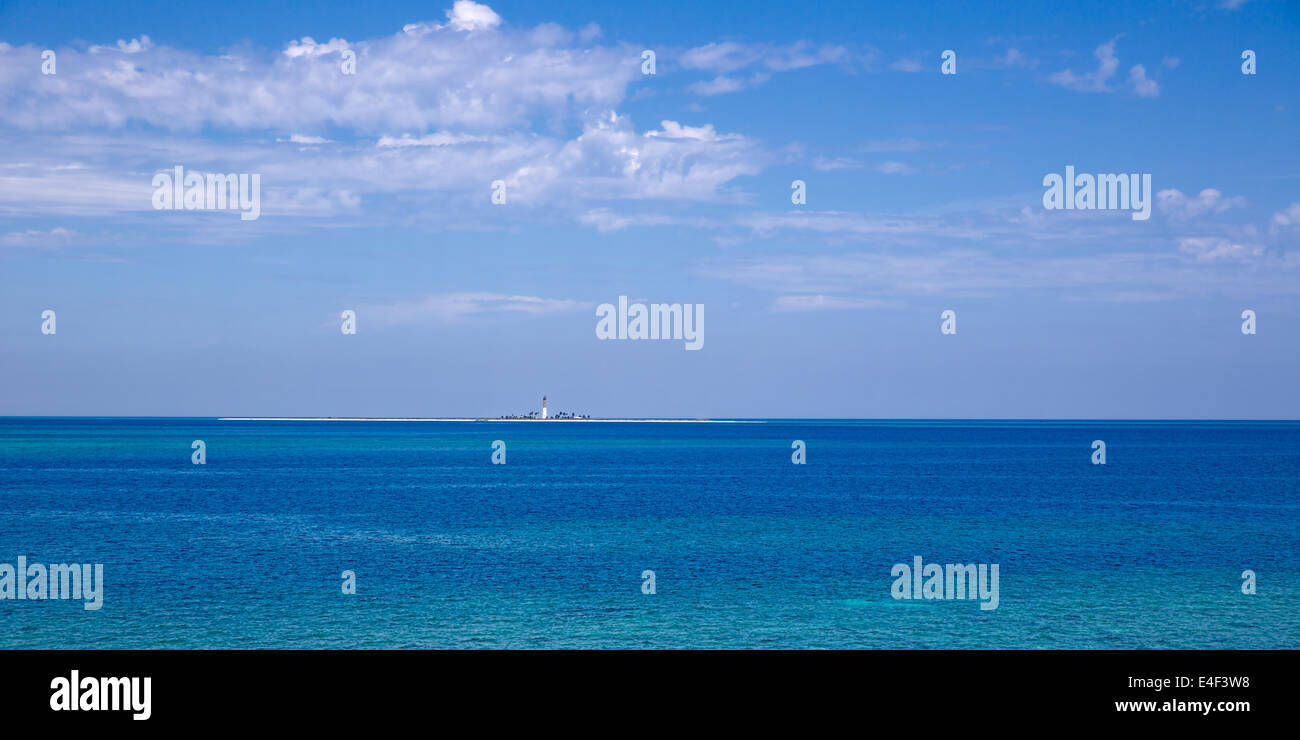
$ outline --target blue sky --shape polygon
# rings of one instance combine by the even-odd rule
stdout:
[[[1300,418],[1300,147],[1300,9],[1284,1],[978,5],[971,3],[436,3],[223,3],[209,10],[175,3],[4,3],[0,22],[0,415],[496,415],[532,410],[546,393],[553,408],[602,416],[1056,418]],[[1070,166],[1087,173],[1150,173],[1155,194],[1150,220],[1134,221],[1126,211],[1045,211],[1042,178]],[[704,348],[686,352],[681,341],[598,341],[595,307],[619,298],[706,306]],[[154,209],[152,177],[178,165],[200,172],[260,174],[261,217],[242,221],[236,213]],[[940,334],[941,311],[957,311],[957,334]],[[943,50],[957,52],[957,75],[939,73]],[[343,309],[357,311],[357,334],[339,332]],[[1256,51],[1257,75],[1241,74],[1241,50]],[[656,51],[656,75],[641,74],[641,50]],[[42,310],[56,310],[57,334],[41,333]],[[1242,310],[1257,312],[1257,334],[1242,334]],[[794,179],[807,183],[807,203],[790,203]],[[507,183],[507,203],[491,203],[492,181]],[[343,51],[356,53],[356,75],[341,74]],[[41,74],[43,50],[56,52],[56,73]]]

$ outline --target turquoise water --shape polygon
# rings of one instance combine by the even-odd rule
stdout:
[[[770,421],[748,424],[577,423],[227,422],[209,419],[9,419],[0,419],[0,563],[104,563],[103,609],[86,612],[78,601],[0,601],[0,648],[700,647],[867,648],[1300,648],[1300,423],[979,422]],[[999,607],[982,611],[974,600],[894,600],[890,568],[918,556],[936,563],[997,563],[1000,570]],[[791,440],[807,442],[807,465],[791,465]],[[1107,465],[1091,465],[1093,439],[1107,442]],[[207,444],[207,465],[191,465],[192,440]],[[507,465],[489,463],[496,438],[507,443]],[[657,594],[642,594],[641,573],[655,570]],[[1257,594],[1240,592],[1245,569],[1257,573]],[[343,570],[355,571],[357,594],[341,593]]]

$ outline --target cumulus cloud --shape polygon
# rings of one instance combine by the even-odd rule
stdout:
[[[1147,78],[1145,67],[1141,64],[1133,66],[1130,70],[1130,82],[1135,93],[1140,97],[1157,97],[1159,94],[1159,87],[1156,81]]]
[[[1119,68],[1120,61],[1116,53],[1116,46],[1119,36],[1099,46],[1094,50],[1094,56],[1097,60],[1097,68],[1089,72],[1077,73],[1069,68],[1052,74],[1049,78],[1050,82],[1075,91],[1100,93],[1113,92],[1111,82]],[[1140,97],[1153,98],[1159,96],[1159,86],[1157,81],[1148,77],[1146,67],[1140,63],[1129,68],[1128,81],[1133,92]],[[1177,66],[1178,61],[1166,58],[1164,64],[1169,67]]]
[[[590,108],[614,108],[624,100],[631,84],[640,80],[639,46],[574,46],[565,34],[546,29],[498,29],[499,17],[486,6],[459,1],[450,12],[452,22],[444,26],[423,24],[391,36],[355,41],[332,39],[324,44],[305,37],[270,55],[245,47],[218,56],[140,42],[126,63],[118,52],[101,54],[61,50],[57,78],[27,75],[24,60],[40,54],[37,46],[8,47],[0,51],[0,124],[29,129],[71,130],[92,126],[119,128],[134,121],[175,131],[197,131],[203,129],[309,131],[340,127],[362,134],[393,135],[405,131],[422,134],[432,129],[505,129],[554,124]],[[345,76],[340,70],[340,52],[346,48],[357,52],[358,74]]]
[[[648,131],[637,129],[629,117],[608,111],[583,116],[577,136],[564,138],[524,130],[475,135],[448,131],[312,144],[321,137],[290,137],[300,147],[286,147],[282,141],[209,139],[144,132],[72,135],[0,132],[0,150],[23,144],[28,162],[5,167],[0,178],[0,213],[125,217],[147,211],[153,217],[151,180],[158,162],[178,163],[193,171],[260,173],[263,218],[245,231],[274,228],[280,216],[312,215],[316,226],[362,221],[366,224],[395,223],[418,228],[489,228],[502,223],[496,216],[487,220],[480,209],[490,208],[490,183],[499,179],[507,183],[512,214],[518,217],[577,220],[581,214],[615,201],[630,208],[653,211],[669,204],[742,201],[746,194],[727,188],[736,177],[757,174],[771,159],[757,143],[745,137],[717,131],[711,124],[687,125],[668,120]],[[162,229],[171,223],[210,224],[221,218],[151,218]],[[78,161],[77,169],[57,169],[71,159]]]
[[[662,137],[672,139],[690,139],[698,141],[715,141],[720,138],[710,123],[700,127],[684,126],[674,121],[664,119],[661,123],[662,130],[645,132],[645,137]]]
[[[137,54],[147,50],[154,46],[148,35],[141,35],[140,37],[129,41],[119,40],[116,43],[116,47],[112,47],[92,45],[88,52],[97,54],[106,51],[116,51],[127,54]]]
[[[531,29],[511,28],[487,5],[459,1],[448,12],[448,23],[409,23],[400,33],[373,39],[316,41],[308,36],[265,51],[248,48],[211,56],[139,40],[99,54],[61,51],[58,77],[27,74],[27,59],[40,56],[37,46],[0,47],[0,150],[24,152],[25,163],[10,163],[0,179],[0,213],[124,217],[152,210],[150,178],[160,162],[183,164],[189,170],[260,173],[264,217],[245,231],[275,228],[278,216],[309,213],[335,223],[364,211],[371,224],[392,218],[426,227],[485,222],[473,209],[489,206],[489,183],[503,179],[515,207],[553,206],[532,216],[576,219],[612,200],[650,210],[670,202],[715,202],[746,197],[727,186],[737,176],[757,174],[770,158],[758,142],[699,123],[670,121],[639,129],[617,110],[640,75],[640,45],[589,45],[600,35],[594,26],[574,34],[550,23]],[[763,75],[840,58],[835,48],[795,45],[759,48],[750,62]],[[358,74],[341,74],[340,51],[356,51]],[[75,172],[57,169],[75,157],[81,169]],[[186,223],[216,224],[221,220],[198,217]],[[705,65],[709,54],[700,50],[695,61]],[[267,141],[266,130],[285,132]],[[721,56],[740,52],[727,45]]]
[[[1225,198],[1219,190],[1207,187],[1194,197],[1190,197],[1175,189],[1160,190],[1156,195],[1156,207],[1175,220],[1186,220],[1213,213],[1221,213],[1235,207],[1240,207],[1246,204],[1245,198],[1241,196]]]
[[[339,52],[349,48],[349,44],[346,40],[335,38],[324,44],[318,44],[310,37],[304,37],[299,41],[291,41],[282,54],[290,58],[295,58],[303,56],[317,56]]]
[[[459,31],[470,31],[494,28],[500,25],[502,21],[501,17],[487,5],[477,3],[472,0],[456,0],[452,9],[446,11],[446,15],[452,28]]]
[[[1164,235],[1153,255],[1153,230],[1134,228],[1126,213],[1044,213],[1039,209],[979,207],[926,214],[696,209],[699,204],[745,205],[751,200],[736,184],[781,159],[758,141],[702,120],[636,121],[618,111],[640,76],[639,45],[593,45],[599,29],[571,32],[550,24],[526,30],[508,25],[485,5],[457,3],[444,23],[415,23],[388,37],[319,43],[308,37],[259,52],[243,48],[219,57],[154,45],[146,38],[78,55],[52,79],[20,71],[38,48],[0,46],[0,151],[23,153],[0,163],[0,215],[12,218],[108,216],[178,234],[301,232],[302,216],[318,227],[354,224],[476,229],[511,228],[524,219],[578,223],[601,231],[684,224],[710,231],[717,245],[761,240],[862,245],[863,253],[719,258],[706,269],[772,291],[774,311],[866,309],[894,294],[1106,286],[1135,296],[1154,272],[1173,291],[1216,270],[1248,268],[1271,258],[1249,234],[1200,222],[1191,234]],[[858,64],[863,56],[832,46],[716,43],[663,57],[724,92],[760,84],[775,74],[820,64]],[[226,214],[158,214],[152,210],[150,178],[162,162],[198,171],[262,173],[264,219],[246,224]],[[493,293],[448,293],[372,308],[392,322],[542,315],[584,308],[579,301]],[[945,143],[895,139],[867,142],[847,157],[816,157],[810,164],[818,171],[861,169],[892,175],[916,172],[907,155]],[[1245,204],[1208,188],[1190,197],[1177,190],[1160,191],[1157,205],[1171,221],[1199,219]],[[2,246],[55,246],[85,239],[44,222],[0,233]],[[1098,70],[1068,79],[1078,89],[1110,89],[1119,70],[1114,41],[1097,48]],[[485,218],[492,180],[508,184],[510,206]],[[1300,203],[1273,215],[1274,232],[1300,227]],[[359,74],[341,75],[339,52],[356,51]],[[1128,72],[1136,93],[1153,82],[1139,64]],[[1120,253],[1096,255],[1097,244]],[[1009,50],[1002,63],[1021,64]],[[883,151],[883,163],[862,153]]]
[[[1066,69],[1050,76],[1050,81],[1066,88],[1082,92],[1109,92],[1111,89],[1108,82],[1114,75],[1119,65],[1119,59],[1115,54],[1116,38],[1098,46],[1094,51],[1094,55],[1098,61],[1098,68],[1088,73],[1077,74],[1071,69]]]

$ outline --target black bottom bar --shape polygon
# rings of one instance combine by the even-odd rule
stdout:
[[[74,724],[191,728],[275,726],[337,728],[407,721],[429,727],[460,719],[492,726],[513,722],[534,726],[680,728],[689,716],[701,715],[711,723],[762,723],[777,717],[812,722],[847,719],[860,728],[896,720],[904,727],[982,729],[1049,726],[1213,723],[1240,726],[1295,716],[1295,653],[1228,651],[1183,652],[1113,651],[735,652],[144,651],[11,651],[0,653],[0,715],[9,720],[31,719],[47,729]],[[133,686],[100,678],[150,678],[147,708],[141,681]],[[109,705],[117,694],[119,710],[85,709],[101,698]]]

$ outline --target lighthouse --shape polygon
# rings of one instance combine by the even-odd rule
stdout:
[[[546,396],[544,396],[543,399],[541,417],[543,419],[547,419],[548,417]]]

